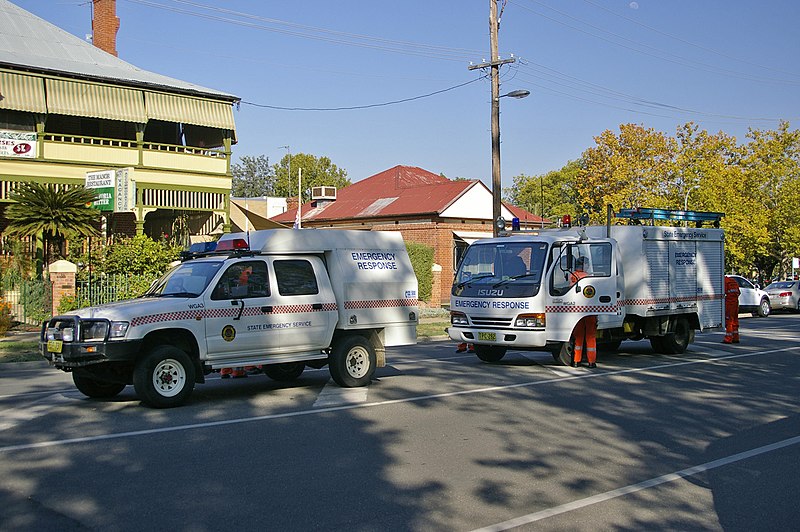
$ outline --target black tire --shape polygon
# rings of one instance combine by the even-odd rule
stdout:
[[[677,318],[674,325],[674,331],[664,336],[662,340],[663,352],[667,354],[681,354],[685,352],[692,338],[692,330],[686,318]]]
[[[663,336],[653,336],[649,338],[651,346],[654,352],[659,353],[666,353],[666,348]]]
[[[105,399],[117,396],[126,386],[122,383],[106,382],[97,380],[90,376],[81,372],[77,371],[72,374],[74,385],[81,393],[91,398]]]
[[[572,363],[574,355],[574,340],[570,338],[570,341],[562,343],[560,349],[554,350],[552,353],[555,362],[565,366],[570,366]]]
[[[477,357],[481,360],[488,363],[495,363],[500,361],[505,356],[507,349],[505,347],[481,345],[474,345],[474,350]]]
[[[377,363],[375,351],[367,339],[361,336],[355,335],[345,337],[336,342],[333,347],[329,359],[329,370],[332,378],[338,385],[346,388],[365,386],[369,384],[376,369]]]
[[[138,361],[135,367],[133,378],[135,390],[143,403],[154,408],[170,408],[184,404],[193,391],[195,380],[195,367],[187,353],[173,346],[159,346]]]
[[[304,362],[292,362],[288,363],[266,365],[262,367],[262,372],[270,378],[270,379],[281,382],[291,382],[300,377],[304,370],[305,366]]]
[[[768,299],[763,297],[758,307],[757,312],[753,313],[754,316],[761,317],[765,317],[769,316],[771,311],[771,307]]]

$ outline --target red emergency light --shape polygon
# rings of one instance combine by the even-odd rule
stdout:
[[[571,227],[571,216],[567,214],[562,216],[562,226],[565,227]]]
[[[239,238],[219,241],[216,247],[216,251],[245,251],[249,250],[249,244],[245,239]]]

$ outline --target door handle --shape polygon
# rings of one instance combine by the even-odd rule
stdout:
[[[608,303],[611,301],[611,297],[609,296],[600,296],[599,301],[602,303]]]
[[[312,309],[315,310],[321,310],[323,307],[321,303],[315,303],[313,304],[312,305]]]
[[[261,309],[262,313],[272,313],[273,311],[273,307],[271,306],[262,306]]]

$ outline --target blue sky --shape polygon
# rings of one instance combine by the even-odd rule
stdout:
[[[237,95],[244,101],[235,113],[239,142],[234,149],[234,161],[243,155],[266,155],[273,164],[290,151],[329,156],[354,182],[399,164],[417,166],[451,177],[475,178],[491,184],[490,82],[466,67],[489,59],[488,2],[484,0],[399,1],[311,0],[280,1],[260,0],[117,0],[119,57],[141,68]],[[508,188],[517,174],[535,175],[559,168],[594,144],[593,137],[608,129],[616,131],[621,123],[636,123],[674,135],[677,126],[691,120],[711,132],[723,131],[744,142],[748,128],[775,129],[779,119],[788,120],[794,130],[800,122],[800,39],[797,32],[800,3],[794,0],[743,1],[739,0],[509,0],[505,7],[499,37],[501,57],[517,56],[518,62],[502,70],[501,94],[522,88],[532,91],[528,99],[501,99],[502,185]],[[80,38],[91,32],[90,0],[11,0],[17,4]],[[430,94],[460,85],[437,95],[400,104],[341,111],[290,111],[261,107],[324,108],[368,106]]]

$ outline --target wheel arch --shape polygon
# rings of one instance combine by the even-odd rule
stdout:
[[[196,338],[192,332],[186,329],[180,328],[170,328],[168,329],[160,329],[149,332],[143,339],[141,351],[143,354],[149,352],[157,346],[168,345],[175,347],[187,353],[195,366],[195,382],[200,383],[205,383],[203,366],[200,360],[200,352],[198,343]]]

